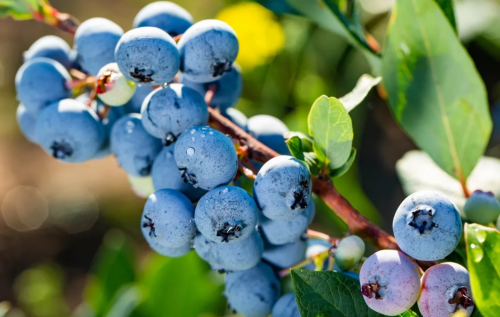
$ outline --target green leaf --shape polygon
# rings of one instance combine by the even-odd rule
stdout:
[[[431,159],[427,153],[417,150],[413,150],[406,153],[396,164],[396,171],[401,182],[406,196],[420,190],[435,190],[447,195],[458,207],[462,211],[466,200],[461,185],[457,180],[446,173]],[[492,157],[482,157],[467,180],[468,188],[472,191],[479,189],[493,192],[496,197],[500,199],[500,168],[500,160]],[[461,215],[465,218],[465,213]]]
[[[352,147],[351,152],[349,158],[345,164],[339,168],[334,170],[331,170],[329,173],[330,177],[333,178],[339,177],[343,175],[347,172],[354,162],[356,156],[357,150],[353,148]]]
[[[321,271],[297,270],[292,270],[291,275],[294,286],[296,300],[302,317],[315,317],[322,316],[335,317],[356,316],[375,317],[384,316],[368,308],[361,294],[359,281],[355,279],[335,271]],[[411,311],[408,311],[398,316],[411,317],[415,317],[418,315]]]
[[[141,288],[146,295],[140,309],[142,313],[141,316],[201,316],[212,314],[218,316],[224,315],[225,305],[225,300],[222,295],[223,289],[223,276],[211,270],[207,263],[200,259],[194,251],[180,258],[168,258],[152,253],[147,260],[140,276],[140,282]]]
[[[40,3],[43,1],[33,0],[0,0],[0,17],[5,17],[10,16],[17,20],[27,20],[33,18],[33,11],[37,12],[39,11]]]
[[[455,178],[465,180],[470,173],[485,150],[492,128],[485,87],[471,59],[459,41],[439,6],[432,0],[399,0],[396,4],[389,28],[388,38],[382,61],[383,82],[388,94],[390,107],[396,120],[422,150],[427,152],[440,167]]]
[[[118,292],[106,317],[117,317],[130,316],[132,312],[141,302],[142,298],[142,294],[138,286],[125,286]]]
[[[324,29],[339,35],[343,37],[348,43],[361,50],[364,55],[372,67],[373,71],[378,74],[380,71],[380,56],[372,50],[366,41],[362,33],[356,25],[351,23],[331,0],[310,0],[306,1],[302,0],[285,0],[299,12],[313,21],[319,26]]]
[[[112,300],[114,299],[117,293],[122,287],[135,281],[135,266],[134,268],[135,259],[131,242],[121,231],[113,230],[106,234],[97,255],[85,292],[85,297],[96,316],[104,316],[113,304]]]
[[[500,231],[476,224],[465,224],[465,234],[468,263],[468,267],[471,277],[471,286],[475,304],[483,316],[488,317],[497,317],[500,310],[500,303],[498,299],[500,298]]]
[[[351,119],[346,109],[338,99],[332,97],[320,96],[314,103],[311,108],[308,119],[309,134],[313,137],[315,146],[319,147],[326,156],[328,160],[328,165],[330,169],[335,169],[339,168],[345,164],[349,158],[351,152],[353,136],[353,129]]]
[[[381,81],[382,77],[375,77],[375,78],[368,74],[363,74],[359,79],[356,85],[352,91],[339,99],[339,100],[344,106],[348,112],[349,112],[362,102],[373,87],[377,85]]]
[[[457,28],[454,10],[453,4],[453,0],[435,0],[436,2],[440,7],[451,25],[455,31],[456,32],[457,32]]]
[[[305,134],[301,132],[290,131],[290,132],[285,133],[284,137],[286,138],[284,139],[290,139],[295,136],[299,138],[300,139],[302,143],[302,147],[305,152],[309,152],[313,151],[313,145],[314,141],[312,138]]]
[[[291,137],[286,142],[291,154],[296,158],[302,161],[309,169],[312,175],[318,175],[324,165],[324,161],[322,161],[318,158],[314,152],[307,152],[304,148],[304,143],[306,144],[310,143],[308,147],[308,148],[312,149],[310,141],[311,139],[301,133],[296,133]],[[299,137],[303,135],[303,138]]]

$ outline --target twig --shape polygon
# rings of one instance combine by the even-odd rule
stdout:
[[[212,101],[217,89],[218,88],[214,85],[210,85],[205,95],[205,101],[208,107],[210,108],[212,105]]]
[[[340,239],[336,238],[334,238],[328,235],[321,232],[316,231],[308,229],[306,233],[306,236],[309,238],[315,238],[327,241],[328,242],[334,246],[336,246],[338,243]]]
[[[241,160],[238,160],[238,167],[241,172],[247,177],[254,180],[256,179],[256,175],[253,172],[253,171],[246,167],[242,164]]]

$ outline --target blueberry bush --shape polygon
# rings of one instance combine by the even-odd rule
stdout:
[[[33,295],[37,288],[28,281],[42,274],[54,293],[46,298],[48,311],[27,308],[28,316],[227,316],[234,314],[248,317],[385,316],[425,317],[498,316],[500,306],[500,211],[499,160],[483,156],[492,137],[493,126],[486,87],[460,37],[459,0],[396,0],[388,14],[381,42],[368,32],[358,0],[276,0],[236,3],[215,18],[196,21],[186,9],[172,2],[160,1],[148,4],[130,19],[130,31],[106,18],[94,17],[79,23],[75,17],[55,10],[47,0],[0,1],[0,15],[20,20],[36,19],[74,37],[73,48],[57,36],[43,36],[27,49],[15,79],[18,125],[27,139],[61,162],[82,163],[112,155],[127,177],[134,194],[143,199],[144,208],[132,231],[142,231],[143,252],[151,255],[139,262],[135,240],[118,228],[106,234],[86,284],[82,303],[72,312],[63,304],[58,268],[46,264],[22,275]],[[317,95],[293,120],[300,121],[291,130],[276,116],[256,113],[249,119],[239,109],[246,71],[264,60],[271,64],[284,40],[276,18],[289,15],[344,40],[369,69],[345,95],[325,95],[311,77],[306,89]],[[407,152],[395,165],[407,197],[390,213],[392,236],[363,205],[359,187],[342,185],[344,178],[355,170],[360,143],[355,141],[359,106],[371,95],[388,106],[393,119],[419,149]],[[263,9],[267,24],[232,18],[231,9],[248,5],[246,13]],[[263,33],[274,39],[263,48],[258,42]],[[0,314],[10,316],[6,303]],[[307,50],[308,39],[297,44]],[[376,186],[383,188],[386,181],[380,178]],[[341,228],[334,234],[324,228]],[[271,90],[279,85],[267,82]],[[30,307],[20,299],[19,306]]]

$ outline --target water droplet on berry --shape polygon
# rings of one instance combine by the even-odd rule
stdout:
[[[128,121],[126,124],[126,129],[127,133],[132,133],[135,127],[135,123],[132,121]]]
[[[190,138],[193,140],[191,141],[195,141],[195,138],[194,137]]]
[[[193,128],[190,133],[193,134],[197,133],[196,132],[195,128],[194,130]]]
[[[187,155],[191,156],[194,155],[195,151],[195,149],[191,147],[189,147],[186,152],[187,154]]]
[[[202,134],[201,137],[203,138],[207,135],[204,134]]]
[[[225,188],[223,191],[223,193],[227,193],[228,192],[228,188]]]
[[[213,131],[210,131],[209,134],[212,135],[214,134]]]

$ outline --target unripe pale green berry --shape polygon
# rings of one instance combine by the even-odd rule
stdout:
[[[96,90],[101,100],[106,104],[112,106],[120,106],[126,104],[131,99],[135,92],[136,86],[134,82],[128,80],[121,72],[116,63],[110,63],[101,68],[96,78]]]
[[[495,197],[493,193],[479,190],[473,192],[472,197],[469,197],[464,207],[464,211],[468,220],[485,225],[496,221],[500,215],[500,203]]]
[[[364,254],[365,250],[365,245],[362,239],[355,235],[351,235],[341,240],[334,255],[335,257],[335,263],[341,270],[346,271],[351,269],[355,267],[359,262]]]
[[[153,185],[152,179],[150,176],[142,177],[135,176],[128,174],[127,176],[130,184],[134,193],[137,196],[141,198],[146,198],[148,197],[155,192]]]

